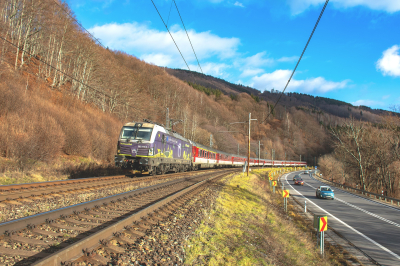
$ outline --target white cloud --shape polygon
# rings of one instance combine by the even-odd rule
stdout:
[[[293,62],[299,59],[298,58],[297,56],[293,56],[291,57],[283,57],[276,60],[276,61],[281,62]]]
[[[265,58],[266,52],[264,51],[265,52],[261,52],[243,59],[244,66],[247,67],[252,68],[265,66],[273,64],[274,60],[269,58]]]
[[[94,27],[88,30],[97,38],[100,38],[104,45],[116,50],[121,50],[136,55],[140,58],[161,66],[178,67],[186,67],[175,45],[168,32],[149,28],[146,24],[132,23],[126,23],[122,24],[112,23]],[[241,41],[237,38],[224,38],[211,33],[210,31],[204,32],[197,32],[189,29],[188,33],[201,64],[203,60],[216,56],[221,59],[233,58]],[[196,60],[186,35],[185,31],[178,26],[172,26],[170,31],[183,55],[189,63]],[[164,64],[171,63],[168,65]]]
[[[208,62],[201,64],[201,66],[202,69],[204,74],[220,77],[224,77],[224,78],[229,76],[227,69],[231,68],[231,66],[224,63],[218,63]],[[194,65],[189,65],[190,69],[197,72],[201,73],[201,71],[198,65],[196,65],[192,64]]]
[[[169,66],[173,61],[172,57],[171,56],[159,53],[152,53],[150,54],[144,54],[142,55],[142,59],[148,63],[151,63],[156,65],[165,66]]]
[[[303,80],[297,80],[293,78],[289,84],[286,92],[295,91],[305,93],[315,93],[313,92],[325,93],[334,90],[341,89],[345,88],[350,81],[346,80],[339,82],[328,81],[321,77],[320,77]],[[271,73],[266,73],[260,76],[256,76],[252,78],[252,85],[256,88],[262,91],[267,90],[275,89],[276,90],[283,90],[292,72],[293,71],[287,70],[277,70]]]
[[[245,69],[240,76],[241,77],[245,77],[254,76],[264,72],[264,70],[259,68],[257,69]]]
[[[399,11],[400,11],[400,1],[396,0],[336,0],[328,5],[332,5],[337,8],[349,8],[357,6],[363,6],[373,10],[377,10],[384,11],[389,13],[393,13]],[[312,6],[318,6],[324,4],[326,0],[289,0],[289,4],[293,15],[299,14],[303,12]]]
[[[391,95],[384,95],[383,97],[382,95],[382,100],[386,100],[386,99],[390,98]]]
[[[379,71],[381,71],[386,77],[386,75],[398,77],[400,76],[400,57],[399,52],[400,46],[396,45],[395,45],[390,48],[384,51],[382,57],[377,61],[376,66]]]
[[[367,106],[371,107],[369,106],[383,105],[383,103],[377,101],[371,100],[365,100],[361,99],[351,103],[352,105],[357,106]]]
[[[241,3],[237,1],[233,4],[236,6],[238,6],[244,8],[244,5]]]

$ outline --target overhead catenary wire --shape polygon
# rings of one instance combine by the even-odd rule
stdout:
[[[34,55],[27,51],[21,48],[18,48],[22,51],[38,60],[55,70],[74,80],[84,86],[85,86],[90,89],[111,99],[112,97],[106,93],[99,90],[87,84],[86,84],[70,75],[59,69],[55,67],[43,60]],[[0,36],[0,40],[1,39],[13,46],[17,48],[19,47],[2,36]],[[138,109],[130,105],[126,104],[126,106],[130,107],[135,110],[139,110]]]
[[[195,56],[198,63],[200,69],[203,75],[204,75],[204,74],[201,67],[196,53],[195,52],[194,48],[191,41],[185,26],[182,18],[178,8],[175,0],[173,0],[174,3],[180,18],[184,28],[189,41]]]
[[[171,3],[169,12],[167,21],[166,25],[168,26],[170,16],[172,8],[173,0],[171,0]]]
[[[155,8],[161,19],[169,34],[173,41],[181,56],[186,65],[189,70],[190,71],[191,71],[189,66],[186,61],[179,48],[167,26],[162,17],[155,4],[153,0],[151,0]]]
[[[285,91],[293,76],[304,54],[313,35],[318,25],[320,20],[329,1],[330,0],[326,0],[326,1],[316,22],[311,34],[310,35],[306,44],[299,59],[298,60],[296,65],[289,79],[286,84],[285,88],[284,89],[279,96],[273,107],[274,110],[276,106],[280,100]],[[270,112],[264,121],[264,122],[267,121],[268,117],[270,116],[271,112]]]

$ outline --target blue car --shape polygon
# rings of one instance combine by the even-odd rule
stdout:
[[[319,198],[329,199],[334,200],[334,190],[333,190],[328,186],[320,186],[316,191],[316,197]]]

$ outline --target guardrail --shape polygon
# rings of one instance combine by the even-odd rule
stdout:
[[[397,202],[397,206],[400,206],[400,199],[384,196],[380,194],[374,193],[360,189],[354,188],[350,186],[344,185],[336,182],[330,181],[332,180],[325,179],[322,177],[319,176],[317,177],[331,184],[340,188],[348,190],[353,192],[357,192],[362,195],[364,195],[370,197],[374,197],[372,198],[377,199],[387,202],[391,201],[389,202],[392,204],[393,204]]]

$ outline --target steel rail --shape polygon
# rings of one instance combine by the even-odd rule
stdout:
[[[138,189],[131,191],[118,194],[111,196],[82,203],[42,213],[6,222],[0,224],[0,234],[9,234],[15,231],[24,229],[29,226],[53,221],[54,220],[60,218],[61,215],[70,215],[75,212],[79,212],[84,211],[87,209],[96,207],[112,201],[120,201],[124,200],[128,198],[132,198],[137,195],[146,192],[151,191],[160,187],[166,186],[181,182],[182,181],[189,178],[182,178],[180,179],[174,180],[159,184],[148,187]],[[195,177],[199,177],[212,173],[203,173],[205,174],[196,175]]]
[[[21,184],[0,186],[0,202],[15,200],[37,196],[50,195],[53,193],[75,193],[82,189],[93,189],[110,185],[117,186],[126,183],[130,183],[145,182],[154,180],[165,179],[172,177],[176,177],[185,174],[185,172],[170,174],[157,176],[159,177],[147,176],[133,179],[123,175],[104,177],[95,177],[70,180],[63,180]],[[111,182],[116,180],[116,182],[111,184]],[[197,172],[200,173],[205,171]]]
[[[94,250],[103,239],[107,239],[113,237],[115,233],[122,231],[126,227],[133,224],[134,222],[139,221],[144,217],[160,208],[160,207],[172,202],[187,193],[213,179],[219,178],[230,173],[229,171],[228,173],[224,173],[208,178],[178,192],[168,197],[124,219],[85,238],[77,242],[72,246],[67,247],[53,254],[49,257],[43,259],[33,264],[37,266],[60,265],[64,262],[83,256],[82,250]]]
[[[64,185],[74,184],[79,183],[84,183],[96,181],[103,181],[113,179],[118,179],[126,177],[123,175],[117,175],[117,176],[95,177],[84,178],[76,179],[61,180],[51,181],[40,182],[28,183],[19,184],[5,185],[0,185],[0,193],[5,192],[19,190],[28,189],[39,188],[43,188],[51,186]]]

